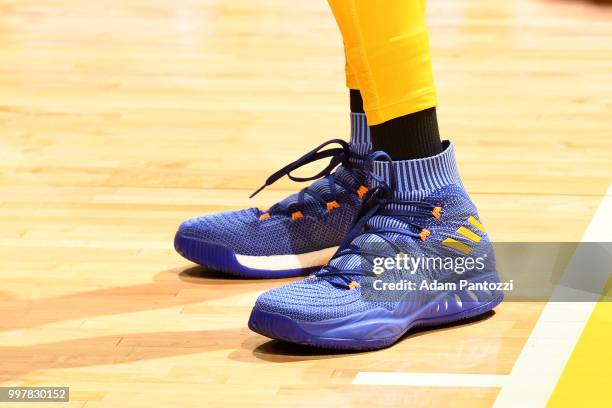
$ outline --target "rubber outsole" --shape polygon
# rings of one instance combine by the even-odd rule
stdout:
[[[175,237],[174,244],[175,250],[183,257],[197,264],[238,277],[255,278],[282,278],[304,276],[319,270],[321,266],[307,268],[284,270],[266,270],[249,268],[243,265],[238,262],[236,255],[232,250],[221,244],[200,240],[177,233]]]
[[[503,300],[503,294],[501,294],[478,306],[445,316],[417,318],[412,321],[402,330],[398,334],[388,337],[367,339],[339,338],[322,337],[305,330],[300,323],[286,316],[254,309],[251,314],[248,325],[251,330],[270,338],[313,347],[342,350],[353,350],[364,351],[384,348],[392,345],[410,330],[417,327],[434,327],[451,323],[481,315],[493,309]]]

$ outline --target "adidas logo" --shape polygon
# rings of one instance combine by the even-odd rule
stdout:
[[[476,233],[465,225],[460,226],[455,232],[472,242],[477,244],[482,240],[482,236],[480,234],[485,234],[485,229],[481,222],[473,216],[470,216],[466,222],[479,232]],[[442,245],[466,254],[466,255],[472,253],[473,247],[468,244],[453,238],[448,237],[442,241]]]

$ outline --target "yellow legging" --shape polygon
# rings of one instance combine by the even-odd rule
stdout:
[[[437,102],[432,71],[428,35],[425,19],[425,0],[328,0],[343,37],[346,56],[347,87],[360,90],[364,103],[364,108],[369,126],[376,125],[398,117],[433,107]]]

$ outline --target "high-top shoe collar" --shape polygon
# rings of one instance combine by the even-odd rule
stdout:
[[[389,180],[390,175],[389,166],[393,166],[397,179],[397,189],[396,194],[402,196],[407,193],[422,192],[431,192],[452,184],[462,185],[461,179],[456,164],[453,144],[449,141],[443,141],[443,150],[439,155],[421,159],[388,162],[386,161],[377,161],[373,162],[373,172],[384,180]]]

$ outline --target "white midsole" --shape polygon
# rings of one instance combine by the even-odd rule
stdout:
[[[237,261],[243,266],[254,269],[259,269],[276,271],[294,269],[298,269],[321,266],[328,262],[339,247],[330,247],[321,250],[307,253],[291,255],[252,256],[236,254]]]

